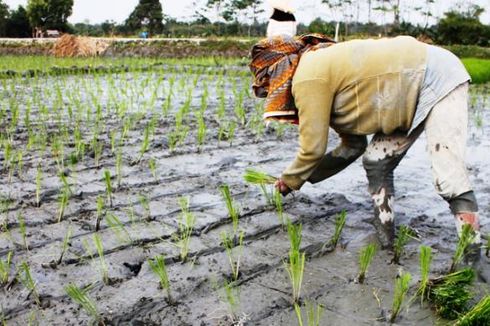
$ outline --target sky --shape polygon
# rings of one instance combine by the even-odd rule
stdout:
[[[73,15],[68,19],[72,23],[82,22],[88,20],[92,23],[98,23],[108,20],[113,20],[119,23],[123,22],[127,18],[138,2],[138,0],[74,0]],[[293,6],[297,8],[295,15],[299,22],[308,23],[316,17],[321,16],[326,20],[332,20],[335,13],[329,12],[325,5],[321,5],[321,0],[292,0]],[[197,0],[161,0],[164,13],[174,18],[187,20],[191,18],[194,12],[193,3]],[[440,17],[444,11],[453,6],[458,2],[469,2],[464,0],[437,0],[438,5],[432,8],[432,12],[435,17]],[[481,20],[485,23],[490,24],[490,0],[474,0],[471,2],[476,3],[488,9],[483,15]],[[421,23],[421,15],[414,13],[401,13],[405,20],[415,23]],[[12,9],[16,8],[19,4],[26,6],[28,0],[2,0]],[[261,16],[261,20],[266,21],[270,9],[265,3],[262,8],[266,11]],[[385,18],[380,14],[373,13],[372,19],[382,23]],[[361,8],[360,20],[367,20],[366,8]],[[405,1],[415,6],[417,2],[422,3],[426,1],[420,0]],[[342,14],[336,13],[337,16]]]

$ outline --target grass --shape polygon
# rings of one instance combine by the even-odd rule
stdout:
[[[454,326],[467,326],[490,325],[490,295],[487,295],[471,309],[471,310],[461,317],[459,319]]]
[[[377,248],[375,244],[370,244],[365,247],[361,249],[359,256],[359,272],[358,279],[359,283],[363,284],[365,279],[366,273],[370,264],[376,253]]]
[[[334,233],[331,239],[328,244],[335,248],[337,245],[340,239],[341,235],[342,232],[346,222],[347,214],[345,210],[342,211],[342,212],[335,217],[335,228]]]
[[[69,297],[83,309],[98,325],[103,324],[101,316],[99,313],[95,303],[87,294],[87,291],[80,288],[73,284],[70,284],[64,287],[65,291]]]
[[[462,262],[470,244],[472,244],[475,237],[475,234],[470,224],[464,224],[460,235],[458,243],[452,258],[452,261],[449,272],[454,272],[459,264]]]
[[[405,299],[407,293],[409,289],[409,285],[411,278],[411,274],[407,272],[402,272],[401,275],[398,275],[395,281],[394,294],[391,313],[390,318],[390,323],[394,323],[400,311]]]
[[[404,253],[404,249],[406,245],[410,240],[411,239],[415,239],[415,234],[413,230],[407,226],[406,225],[402,225],[399,230],[395,239],[393,247],[394,253],[393,263],[398,264],[400,264],[400,260],[403,253]]]
[[[148,261],[150,267],[154,274],[158,276],[160,285],[162,289],[166,290],[167,294],[167,298],[169,303],[173,303],[174,302],[172,298],[170,286],[170,281],[169,279],[165,262],[165,258],[161,255],[159,255]]]
[[[486,83],[490,81],[490,59],[467,58],[463,58],[462,61],[470,75],[473,83],[477,84]]]
[[[300,248],[302,237],[301,233],[302,231],[302,224],[295,225],[289,221],[287,229],[288,229],[288,232],[290,244],[290,248],[288,256],[288,262],[284,264],[292,285],[292,294],[293,304],[299,302],[303,278],[304,273],[305,261],[305,253],[300,253]]]

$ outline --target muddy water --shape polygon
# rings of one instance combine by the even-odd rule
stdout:
[[[230,325],[230,315],[223,284],[231,275],[229,263],[219,235],[224,231],[232,232],[232,225],[219,191],[219,185],[228,184],[241,212],[239,227],[245,233],[237,295],[240,299],[234,314],[247,325],[298,325],[291,303],[291,286],[283,264],[289,248],[288,238],[273,208],[267,204],[259,189],[241,181],[244,169],[252,167],[277,175],[293,159],[297,133],[295,129],[288,129],[279,137],[271,128],[258,137],[253,123],[238,127],[233,142],[218,141],[218,127],[222,122],[215,116],[220,104],[218,92],[225,91],[227,119],[234,117],[234,91],[228,82],[222,84],[205,74],[199,78],[192,96],[190,118],[186,120],[191,130],[184,143],[172,151],[168,147],[168,134],[172,130],[176,112],[185,103],[187,86],[196,76],[178,76],[174,82],[167,75],[157,84],[158,75],[149,74],[122,74],[95,80],[88,77],[65,77],[65,81],[45,79],[48,86],[59,83],[65,94],[64,103],[69,106],[77,93],[83,107],[96,111],[94,93],[103,109],[105,132],[99,136],[104,148],[98,166],[89,150],[77,165],[69,166],[69,182],[73,193],[62,221],[57,223],[58,195],[62,186],[52,151],[25,150],[23,173],[13,173],[10,183],[6,172],[2,171],[0,189],[3,197],[10,196],[12,203],[1,213],[9,231],[0,235],[0,258],[5,259],[8,252],[14,252],[12,275],[23,260],[28,263],[41,300],[40,306],[35,304],[33,294],[20,283],[12,282],[0,292],[0,305],[8,325],[25,325],[31,320],[41,325],[87,325],[92,319],[65,294],[64,287],[71,283],[85,288],[108,325]],[[399,266],[390,264],[392,253],[385,251],[378,252],[370,268],[364,286],[354,282],[358,269],[359,248],[376,241],[374,230],[369,220],[373,214],[362,164],[357,162],[340,174],[320,184],[307,186],[284,201],[285,216],[303,225],[302,249],[308,254],[301,298],[325,306],[320,325],[383,325],[382,317],[389,314],[393,293],[393,283],[401,268],[411,273],[413,287],[419,279],[418,248],[421,243],[431,246],[434,254],[433,275],[447,270],[456,241],[456,231],[446,203],[436,195],[432,182],[425,140],[423,135],[410,150],[396,172],[397,199],[396,203],[397,225],[408,224],[419,231],[422,240],[409,243]],[[490,160],[490,112],[484,96],[485,90],[474,90],[467,163],[481,209],[483,232],[490,232]],[[112,208],[106,208],[123,223],[125,231],[112,227],[103,219],[99,233],[102,237],[110,284],[105,286],[101,279],[100,260],[93,244],[97,197],[105,197],[104,168],[116,175],[115,153],[111,151],[109,132],[113,130],[121,131],[125,117],[134,115],[135,122],[121,148],[123,157],[121,185],[115,189]],[[190,198],[190,210],[196,215],[196,224],[190,243],[190,259],[185,264],[180,261],[175,239],[179,223],[179,199],[182,195]],[[169,116],[160,116],[148,150],[138,163],[144,127],[165,103],[172,83],[176,84]],[[441,322],[428,307],[414,304],[402,312],[397,325],[430,325]],[[172,292],[176,304],[169,304],[147,260],[162,253],[166,257]],[[209,128],[205,144],[199,150],[196,144],[196,122],[192,114],[198,109],[206,83],[210,94],[205,120]],[[343,210],[347,211],[348,217],[339,248],[319,253],[319,249],[333,235],[335,215]],[[38,91],[28,81],[16,87],[16,98],[22,112]],[[43,175],[40,207],[34,206],[37,164],[41,159]],[[69,247],[58,267],[49,264],[59,258],[63,239],[69,228],[72,233]],[[80,122],[87,144],[91,138],[93,119],[84,114]],[[20,212],[26,221],[29,250],[24,249],[18,218]],[[17,148],[25,148],[26,132],[21,123],[13,141]],[[253,121],[256,102],[245,96],[247,118]],[[123,102],[131,103],[124,116],[117,115],[113,106]],[[0,90],[2,104],[7,105],[12,88],[8,85]],[[39,95],[47,106],[57,105],[54,93]],[[48,125],[50,135],[56,134],[58,126],[54,120]],[[234,79],[238,90],[246,86],[246,79]],[[65,148],[66,156],[74,149],[71,137]],[[43,110],[33,105],[31,121]],[[156,163],[155,177],[149,168],[150,158]],[[62,120],[71,127],[75,124],[64,115]],[[339,141],[332,132],[331,148]],[[188,78],[179,89],[179,78]],[[477,284],[483,289],[490,290],[489,285]],[[157,100],[150,102],[152,92]]]

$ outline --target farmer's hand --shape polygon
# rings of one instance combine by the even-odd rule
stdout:
[[[279,191],[284,197],[292,191],[292,189],[290,189],[282,179],[278,179],[275,183],[275,187],[277,191]]]

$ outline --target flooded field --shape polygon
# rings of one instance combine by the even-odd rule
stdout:
[[[307,254],[300,303],[324,306],[320,325],[368,325],[385,324],[392,305],[393,285],[400,269],[411,273],[414,288],[420,278],[418,254],[420,244],[431,246],[434,257],[430,274],[435,276],[448,270],[457,240],[453,219],[445,202],[434,191],[424,135],[414,145],[396,171],[397,199],[397,225],[409,225],[420,233],[420,241],[409,242],[399,265],[389,263],[394,255],[388,251],[378,251],[362,285],[355,282],[358,271],[358,256],[361,248],[376,241],[374,228],[370,222],[372,211],[365,175],[360,160],[340,174],[323,183],[310,185],[282,200],[283,217],[259,187],[242,181],[245,170],[251,167],[277,176],[294,157],[297,145],[296,127],[264,126],[261,117],[261,102],[251,98],[249,73],[242,67],[189,67],[176,69],[172,68],[104,74],[44,76],[0,80],[1,179],[0,184],[0,261],[8,264],[6,282],[0,284],[0,320],[9,325],[87,325],[97,320],[108,325],[271,325],[298,325],[292,302],[292,289],[286,267],[290,242],[283,223],[286,218],[302,226],[301,251]],[[480,86],[472,89],[468,153],[468,166],[481,211],[483,233],[490,233],[490,113],[487,88]],[[408,309],[402,309],[396,325],[419,325],[446,324],[426,305],[421,307],[417,299]],[[80,289],[94,302],[96,312],[90,315],[67,294],[66,287],[71,284]],[[171,301],[152,267],[155,257],[163,257],[168,275]],[[336,216],[345,209],[347,220],[338,247],[326,246],[334,233]],[[238,214],[238,224],[234,224],[222,194],[222,185],[228,186]],[[490,291],[490,284],[477,283],[474,288],[483,293]],[[329,149],[339,141],[333,132]],[[230,247],[224,246],[226,237],[232,238]],[[239,268],[229,262],[239,260]]]

